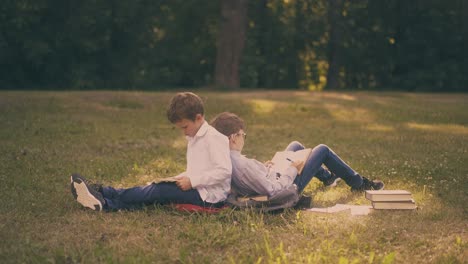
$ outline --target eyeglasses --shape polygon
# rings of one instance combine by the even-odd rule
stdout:
[[[244,139],[245,140],[247,136],[247,134],[242,132],[243,133],[237,133],[233,135],[239,135],[243,137]]]

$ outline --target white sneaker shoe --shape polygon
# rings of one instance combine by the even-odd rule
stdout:
[[[86,179],[78,174],[71,174],[71,190],[72,194],[77,201],[85,207],[89,208],[96,211],[102,211],[105,201],[101,193],[88,186]]]

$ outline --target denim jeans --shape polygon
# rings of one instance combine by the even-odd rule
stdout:
[[[311,154],[305,163],[302,173],[295,178],[294,182],[298,187],[298,191],[301,193],[314,176],[323,182],[330,178],[332,173],[341,178],[350,186],[356,188],[362,186],[362,177],[358,174],[327,146],[323,144],[320,144],[313,149]],[[302,144],[296,141],[292,141],[285,150],[292,151],[297,151],[305,148]],[[324,164],[326,168],[322,167]]]
[[[205,202],[202,200],[197,190],[193,189],[187,191],[183,191],[174,183],[166,183],[155,183],[144,186],[124,189],[116,189],[112,187],[103,187],[102,192],[107,205],[104,208],[108,210],[129,209],[138,209],[145,205],[158,204],[167,204],[171,203],[182,204],[192,204],[200,206],[213,207],[219,207],[223,205],[223,203],[219,203],[213,204]]]

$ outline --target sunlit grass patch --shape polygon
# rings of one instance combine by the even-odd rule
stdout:
[[[268,100],[256,99],[249,99],[247,102],[251,104],[253,109],[255,113],[260,114],[266,114],[270,113],[277,107],[278,103],[273,101]]]
[[[357,100],[356,96],[348,94],[342,93],[324,93],[319,95],[325,98],[337,99],[341,100],[350,101],[355,101]]]
[[[326,104],[325,107],[328,111],[331,116],[336,120],[342,122],[354,122],[367,123],[375,121],[374,115],[368,110],[364,108],[355,107],[353,108],[348,108],[344,106],[337,104]]]
[[[176,149],[180,150],[181,151],[185,149],[187,144],[185,139],[181,137],[177,138],[179,139],[174,140],[173,144],[172,145],[173,148]]]
[[[395,130],[392,126],[379,124],[370,124],[366,126],[366,130],[367,129],[371,131],[382,132],[391,132]]]
[[[408,128],[417,130],[425,132],[435,132],[453,134],[457,134],[468,135],[468,127],[464,126],[465,125],[451,124],[427,124],[411,122],[406,124]]]

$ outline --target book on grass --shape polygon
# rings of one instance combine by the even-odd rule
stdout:
[[[409,200],[411,201],[405,201],[377,202],[372,202],[372,205],[374,209],[396,209],[409,210],[416,209],[417,207],[414,200]]]
[[[294,151],[286,151],[276,152],[274,156],[271,161],[272,162],[273,162],[272,168],[274,168],[277,172],[282,173],[283,173],[291,166],[292,162],[298,161],[302,161],[305,163],[310,154],[312,150],[311,148],[307,148],[302,150]],[[304,165],[302,165],[302,167],[297,171],[299,175],[302,171]]]
[[[155,183],[171,182],[176,182],[177,180],[177,178],[175,177],[168,177],[166,178],[159,179],[152,181]]]
[[[365,192],[365,198],[371,201],[377,202],[382,201],[411,201],[412,199],[412,194],[409,192],[405,190],[368,190],[366,191]]]
[[[372,206],[364,205],[357,205],[339,204],[333,205],[335,206],[324,208],[315,208],[306,209],[306,211],[320,213],[328,213],[330,214],[337,213],[345,211],[349,211],[352,215],[368,215],[372,210]]]
[[[259,195],[255,196],[247,196],[241,197],[243,196],[237,197],[237,201],[241,202],[245,202],[250,200],[262,202],[264,201],[268,201],[268,196],[264,195]]]

